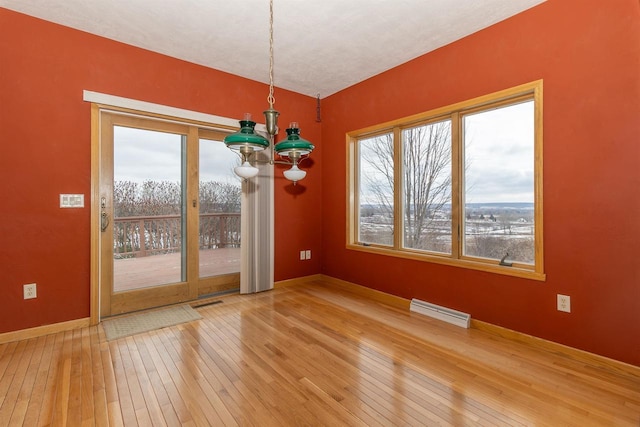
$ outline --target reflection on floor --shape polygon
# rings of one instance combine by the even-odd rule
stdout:
[[[0,345],[0,426],[11,425],[99,425],[279,426],[549,426],[639,426],[640,416],[640,369],[564,350],[550,351],[531,344],[520,343],[477,329],[465,329],[410,312],[407,307],[386,305],[345,286],[320,278],[257,294],[224,296],[219,304],[198,308],[202,319],[107,342],[101,325]]]

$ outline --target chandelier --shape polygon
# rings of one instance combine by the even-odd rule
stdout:
[[[274,138],[278,131],[277,120],[280,113],[274,109],[275,100],[273,78],[273,0],[270,0],[270,18],[269,23],[270,27],[269,50],[269,93],[267,97],[269,108],[263,112],[265,119],[268,139],[255,132],[255,122],[251,120],[251,115],[246,113],[244,119],[239,121],[240,130],[223,138],[227,147],[240,153],[242,160],[241,166],[236,167],[234,171],[237,175],[245,179],[252,178],[258,174],[258,169],[249,162],[253,153],[267,149],[271,149],[270,164],[274,163],[291,165],[290,169],[284,171],[285,178],[295,183],[306,176],[306,172],[298,168],[298,163],[313,151],[314,145],[300,137],[300,130],[297,122],[291,122],[286,130],[287,135],[286,139],[274,144]],[[274,153],[287,161],[274,161]]]

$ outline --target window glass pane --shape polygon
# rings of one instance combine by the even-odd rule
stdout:
[[[439,122],[403,130],[402,135],[403,165],[403,195],[404,247],[450,254],[451,250],[451,120]]]
[[[463,120],[464,132],[464,255],[501,260],[508,252],[507,261],[534,264],[534,238],[534,101],[528,101],[517,104],[465,116]]]
[[[369,243],[385,245],[393,245],[394,203],[394,173],[393,138],[391,133],[359,141],[359,233],[359,242],[364,243]]]
[[[185,169],[185,135],[119,126],[113,126],[114,179],[113,204],[114,281],[112,286],[115,292],[186,281],[186,263],[184,245],[185,208],[184,204],[186,188],[183,176]]]
[[[240,160],[237,154],[227,148],[223,142],[200,138],[199,143],[199,271],[201,277],[207,277],[225,274],[236,273],[240,272],[240,226],[241,182],[233,170],[234,166],[239,166]]]

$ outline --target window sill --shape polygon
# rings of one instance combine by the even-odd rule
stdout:
[[[546,281],[546,274],[529,269],[514,267],[501,266],[497,264],[491,264],[464,259],[456,259],[407,251],[401,251],[375,246],[368,246],[353,244],[347,244],[346,249],[351,250],[401,258],[421,261],[486,272],[522,278],[539,281]]]

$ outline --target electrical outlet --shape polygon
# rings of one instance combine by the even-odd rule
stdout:
[[[311,250],[306,250],[306,259],[309,260],[311,259]]]
[[[36,286],[35,282],[31,284],[26,284],[23,286],[24,298],[25,299],[32,299],[37,297]]]
[[[300,260],[306,260],[306,251],[302,250],[300,252]]]
[[[557,294],[557,310],[569,313],[571,312],[570,296],[565,295]]]

